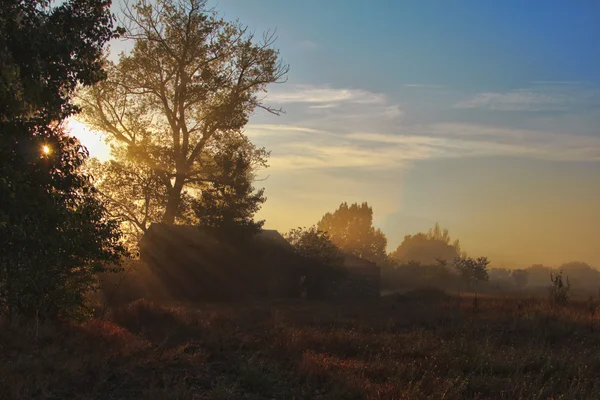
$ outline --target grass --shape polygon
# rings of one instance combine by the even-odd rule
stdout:
[[[80,326],[43,324],[39,326],[25,321],[3,321],[0,329],[0,399],[433,399],[597,399],[600,392],[600,329],[595,302],[572,301],[565,307],[552,307],[542,300],[493,297],[439,297],[429,302],[419,296],[398,296],[371,302],[331,303],[292,302],[261,304],[212,304],[193,306],[161,307],[142,300],[110,312],[105,320],[95,320]]]

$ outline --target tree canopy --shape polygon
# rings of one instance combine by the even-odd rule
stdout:
[[[456,240],[450,245],[451,239],[447,229],[441,229],[437,222],[435,226],[426,233],[420,233],[413,235],[406,235],[403,241],[391,255],[392,260],[401,263],[407,263],[413,261],[425,265],[435,265],[439,259],[449,262],[461,254],[460,242]]]
[[[81,316],[85,308],[84,294],[95,284],[94,273],[104,270],[103,262],[118,262],[123,250],[119,243],[120,235],[115,221],[108,218],[106,211],[91,183],[91,178],[82,172],[82,166],[88,154],[77,140],[65,134],[61,124],[62,120],[77,111],[71,100],[74,89],[80,84],[92,85],[105,77],[101,62],[102,48],[106,42],[117,34],[109,10],[110,2],[94,0],[68,0],[55,7],[44,1],[9,1],[3,1],[0,11],[0,240],[0,311],[15,312],[30,316],[51,317],[59,315]]]
[[[384,263],[387,258],[386,248],[387,244],[387,239],[381,230],[373,227],[373,209],[365,202],[361,204],[356,203],[349,205],[344,201],[334,213],[328,213],[324,215],[317,225],[318,229],[327,233],[334,244],[338,246],[342,250],[377,263]]]
[[[211,190],[224,183],[218,179],[219,158],[224,146],[244,137],[243,129],[252,113],[258,108],[277,114],[281,111],[264,104],[263,97],[269,84],[283,81],[288,69],[272,46],[276,38],[271,32],[258,38],[241,24],[223,20],[206,8],[206,0],[159,0],[152,2],[142,0],[124,10],[125,37],[135,41],[131,53],[123,53],[116,64],[106,61],[108,80],[81,93],[81,103],[85,108],[85,120],[91,127],[107,133],[113,149],[114,164],[104,169],[115,184],[120,178],[113,176],[119,172],[141,190],[128,190],[129,199],[111,184],[101,189],[111,204],[111,211],[123,217],[135,230],[143,232],[151,220],[159,217],[164,223],[187,222],[187,218],[194,215],[191,199],[206,190],[205,198],[212,196]],[[268,153],[262,149],[247,147],[244,164],[253,168],[264,166]]]
[[[211,182],[204,187],[201,193],[201,198],[193,200],[193,207],[200,226],[211,229],[219,236],[226,236],[236,239],[243,239],[259,232],[264,224],[264,220],[254,221],[254,215],[266,200],[264,196],[264,189],[256,190],[252,185],[252,171],[251,158],[248,152],[256,151],[247,139],[243,138],[234,143],[230,143],[222,149],[215,153],[216,173]]]
[[[294,246],[298,254],[308,259],[326,266],[339,267],[343,266],[343,256],[340,249],[335,245],[327,233],[318,229],[315,225],[308,228],[296,228],[289,231],[284,237]]]

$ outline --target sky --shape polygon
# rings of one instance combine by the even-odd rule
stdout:
[[[265,227],[285,231],[293,227],[314,225],[324,213],[335,210],[341,202],[367,202],[374,208],[375,224],[387,234],[390,251],[399,245],[405,235],[427,230],[439,221],[471,256],[488,256],[496,266],[518,267],[536,263],[555,265],[578,259],[600,268],[600,35],[600,1],[437,1],[429,0],[378,1],[330,0],[326,1],[220,0],[208,2],[227,20],[239,20],[257,33],[276,28],[281,56],[290,66],[287,83],[270,86],[266,102],[287,111],[281,117],[257,111],[245,130],[254,143],[271,150],[270,167],[259,174],[268,200],[257,217],[266,219]],[[74,122],[73,130],[96,156],[103,158],[109,155],[101,139]],[[129,45],[118,41],[111,45],[112,57]]]

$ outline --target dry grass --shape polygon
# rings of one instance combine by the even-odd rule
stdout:
[[[0,331],[0,398],[7,399],[412,399],[597,399],[600,395],[600,336],[595,303],[587,301],[573,302],[565,308],[551,308],[543,301],[490,297],[442,297],[431,302],[409,296],[364,303],[333,304],[301,302],[160,307],[143,301],[111,312],[106,321],[94,321],[78,327],[40,325],[37,334],[35,325],[21,321],[3,322]]]

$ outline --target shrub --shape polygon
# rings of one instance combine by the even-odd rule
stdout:
[[[474,290],[475,284],[479,281],[487,281],[489,278],[487,267],[490,263],[486,257],[480,257],[476,259],[464,256],[458,256],[460,257],[455,257],[453,265],[459,273],[467,286],[467,290]]]
[[[566,284],[564,283],[561,269],[560,272],[556,274],[551,274],[551,281],[552,283],[549,289],[549,297],[552,304],[557,305],[565,305],[568,301],[569,297],[569,293],[571,286],[568,277],[566,277]]]

